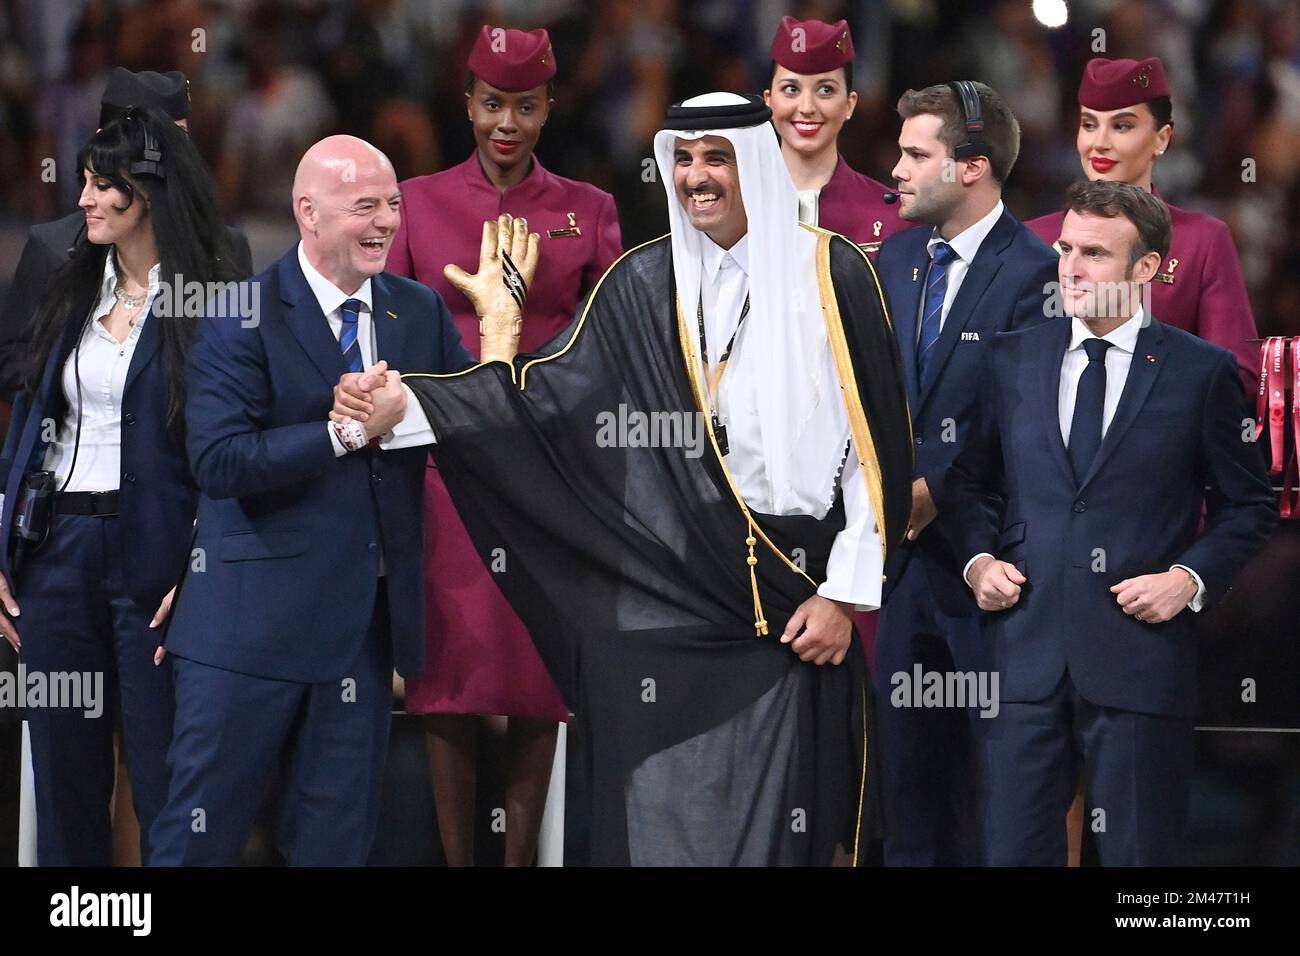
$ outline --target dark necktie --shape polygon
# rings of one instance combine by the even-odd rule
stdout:
[[[362,307],[362,301],[351,297],[343,303],[341,308],[342,326],[340,337],[340,347],[342,351],[345,365],[350,372],[360,372],[364,369],[358,336],[360,311]]]
[[[1082,342],[1089,361],[1078,382],[1070,431],[1068,454],[1077,484],[1083,481],[1102,441],[1104,408],[1106,384],[1105,353],[1112,343],[1104,339],[1093,337]]]
[[[957,255],[946,242],[940,242],[933,248],[932,261],[927,274],[924,302],[917,353],[917,376],[919,387],[923,392],[929,383],[930,361],[934,346],[940,336],[942,312],[947,286],[947,268]]]

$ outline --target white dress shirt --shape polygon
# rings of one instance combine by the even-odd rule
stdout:
[[[358,317],[358,342],[364,368],[375,363],[374,326],[372,316],[373,305],[371,279],[367,278],[353,294],[349,295],[338,289],[315,268],[308,259],[301,241],[298,247],[299,264],[336,340],[341,339],[343,325],[342,306],[349,299],[357,299],[362,305]],[[421,407],[408,387],[402,386],[407,393],[406,416],[379,442],[382,449],[400,448],[433,443],[433,434]],[[341,457],[347,452],[339,440],[331,423],[327,421],[326,425],[336,457]]]
[[[818,225],[819,215],[819,203],[821,188],[817,189],[801,190],[797,192],[799,207],[798,217],[800,222],[815,226]]]
[[[159,263],[149,271],[147,296],[126,339],[120,343],[103,324],[116,303],[115,291],[118,281],[113,250],[106,257],[98,301],[93,307],[78,344],[65,360],[60,380],[67,407],[54,439],[48,446],[43,467],[55,473],[55,489],[70,492],[95,492],[119,490],[121,481],[121,407],[128,371],[141,333],[159,286]],[[78,375],[80,379],[81,409],[80,435],[78,439]],[[75,470],[69,478],[75,452]]]
[[[947,284],[940,316],[940,327],[941,331],[970,265],[984,241],[1004,211],[1004,204],[1000,199],[990,212],[952,239],[945,241],[936,231],[927,242],[927,252],[933,259],[934,247],[946,241],[956,255],[947,267]],[[922,316],[925,308],[925,296],[922,295],[919,309]],[[916,324],[916,334],[919,342],[920,324],[919,320]]]
[[[1116,412],[1126,383],[1139,334],[1151,321],[1140,305],[1133,317],[1101,337],[1112,344],[1104,354],[1106,382],[1103,404],[1102,435],[1104,439]],[[1071,319],[1071,338],[1062,361],[1058,393],[1058,420],[1063,443],[1068,447],[1079,381],[1088,364],[1088,358],[1082,343],[1095,336],[1078,317]],[[1192,568],[1177,564],[1170,567],[1186,570],[1196,583],[1197,591],[1188,606],[1196,613],[1203,607],[1205,590],[1202,580]],[[972,557],[963,570],[964,578],[974,562],[982,553]]]
[[[707,238],[703,243],[701,292],[709,363],[715,366],[733,333],[737,333],[730,360],[719,387],[716,414],[725,427],[729,452],[724,460],[745,503],[761,515],[778,513],[765,467],[756,407],[745,402],[756,394],[744,357],[745,329],[736,330],[749,286],[747,235],[726,251]],[[860,610],[875,609],[880,603],[883,575],[881,542],[870,499],[848,431],[844,436],[847,456],[839,481],[846,513],[846,526],[834,539],[828,561],[826,579],[817,590],[825,598],[857,604]],[[784,514],[807,514],[823,519],[833,503],[834,488],[829,497],[812,485],[800,487],[796,481],[794,504]],[[840,402],[838,384],[828,396]]]

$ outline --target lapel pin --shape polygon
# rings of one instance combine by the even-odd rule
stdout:
[[[1156,357],[1152,354],[1147,354],[1145,357],[1148,362],[1154,364],[1156,361]]]
[[[390,311],[386,310],[387,314],[394,319],[397,319],[398,317],[396,314]]]
[[[913,267],[912,281],[914,282],[918,281],[919,271],[919,267]]]

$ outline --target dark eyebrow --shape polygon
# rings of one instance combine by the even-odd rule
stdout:
[[[734,160],[734,154],[724,149],[715,147],[706,150],[705,154],[706,158],[720,158],[728,160]]]

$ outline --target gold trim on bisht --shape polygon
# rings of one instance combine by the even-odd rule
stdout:
[[[886,523],[883,480],[873,435],[862,405],[851,357],[834,291],[830,267],[830,243],[835,233],[805,224],[799,224],[817,236],[816,266],[823,313],[829,342],[835,362],[861,472],[864,478],[879,527],[883,558],[887,559],[891,535]],[[876,284],[887,326],[893,329],[878,278]],[[875,272],[868,258],[863,254],[875,280]],[[849,241],[850,246],[856,249],[856,245]]]

